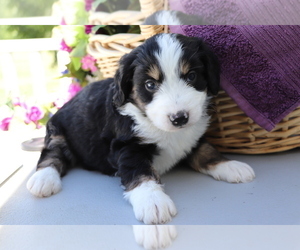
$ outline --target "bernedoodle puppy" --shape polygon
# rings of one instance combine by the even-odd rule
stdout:
[[[131,52],[121,58],[115,77],[91,84],[86,87],[60,109],[48,122],[44,148],[37,165],[37,170],[27,183],[27,187],[34,196],[46,197],[61,191],[61,178],[72,165],[76,164],[90,170],[96,170],[108,175],[119,176],[125,189],[124,196],[133,206],[135,217],[147,224],[156,224],[168,222],[176,213],[176,208],[172,200],[164,191],[159,177],[178,164],[184,164],[199,172],[210,175],[216,179],[231,182],[247,182],[252,180],[255,176],[251,167],[244,163],[227,159],[202,138],[209,124],[209,116],[207,112],[210,96],[217,94],[219,87],[219,67],[216,57],[202,40],[177,34],[159,34],[150,38]]]

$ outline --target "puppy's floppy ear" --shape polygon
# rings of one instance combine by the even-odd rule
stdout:
[[[125,55],[120,59],[119,63],[119,67],[115,74],[114,81],[115,86],[114,87],[113,102],[115,106],[115,107],[119,107],[123,105],[129,97],[132,90],[132,85],[133,85],[132,81],[135,65],[134,67],[133,63],[136,58],[136,51],[132,51],[131,53]]]
[[[201,41],[202,45],[201,46],[203,50],[202,49],[201,57],[204,64],[205,70],[204,75],[206,79],[208,86],[207,84],[208,93],[212,95],[217,95],[220,87],[220,67],[219,62],[216,55],[215,55],[207,45],[202,42]]]

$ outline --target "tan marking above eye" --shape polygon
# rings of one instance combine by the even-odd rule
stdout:
[[[160,76],[160,72],[158,66],[156,65],[151,65],[147,73],[150,77],[158,81]]]
[[[190,64],[188,62],[184,61],[183,60],[180,64],[180,70],[184,76],[185,75],[190,71]]]

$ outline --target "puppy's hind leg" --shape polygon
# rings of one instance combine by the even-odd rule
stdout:
[[[66,153],[68,150],[65,140],[63,136],[59,136],[47,135],[45,142],[45,147],[42,151],[37,167],[37,170],[30,178],[27,183],[27,189],[34,195],[38,197],[47,197],[57,193],[61,190],[62,186],[61,180],[61,176],[65,174],[68,161],[66,155]]]
[[[234,160],[230,160],[223,156],[211,145],[204,140],[201,140],[197,148],[195,148],[191,154],[188,159],[190,164],[193,169],[202,173],[207,174],[218,180],[226,181],[232,183],[243,183],[252,181],[255,177],[255,174],[252,168],[248,164]]]

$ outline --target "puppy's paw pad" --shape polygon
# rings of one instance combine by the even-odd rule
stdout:
[[[173,240],[176,238],[177,234],[175,226],[169,225],[134,225],[133,228],[135,239],[138,244],[142,246],[146,249],[158,249],[165,248],[171,245]]]
[[[51,167],[47,167],[42,169],[41,169],[34,173],[28,181],[27,184],[27,189],[34,195],[38,197],[47,197],[57,193],[61,190],[62,186],[60,176],[57,170]]]
[[[225,181],[233,183],[243,183],[252,181],[255,177],[255,174],[253,170],[248,164],[241,162],[232,160],[232,161],[221,162],[215,166],[215,169],[210,171],[212,176],[216,179]]]

